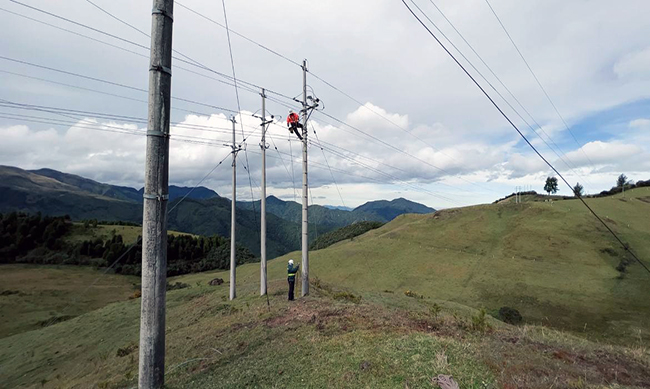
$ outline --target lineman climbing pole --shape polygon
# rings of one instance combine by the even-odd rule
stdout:
[[[302,103],[303,125],[302,131],[303,141],[303,176],[302,209],[302,296],[309,295],[309,263],[308,240],[308,195],[309,191],[308,184],[308,157],[307,153],[308,135],[307,123],[311,112],[319,106],[319,99],[311,96],[307,96],[307,61],[303,59],[303,100],[299,103]],[[308,100],[312,100],[313,104],[309,105]]]
[[[235,299],[236,295],[236,159],[237,153],[242,149],[236,145],[235,133],[236,129],[236,119],[234,115],[232,115],[231,120],[233,126],[232,141],[232,191],[231,214],[231,227],[230,246],[231,250],[230,261],[230,300]]]
[[[308,114],[307,95],[307,61],[303,59],[303,99],[302,103],[303,107],[303,126],[302,130],[303,142],[303,174],[302,205],[302,292],[301,296],[305,296],[309,294],[309,263],[308,240],[308,169],[307,138],[308,134],[307,127]]]
[[[173,0],[153,0],[150,59],[148,116],[143,215],[142,248],[141,315],[139,357],[139,388],[148,389],[157,389],[164,387],[165,334],[167,249],[167,219],[171,88],[173,8]]]
[[[265,101],[266,101],[265,89],[261,89],[262,105],[262,115],[261,119],[262,133],[262,137],[260,145],[262,153],[262,182],[261,205],[261,240],[260,244],[261,254],[260,273],[261,271],[260,286],[260,295],[263,296],[267,294],[267,274],[266,251],[266,153],[267,145],[265,139],[268,124],[272,122],[272,120],[268,121],[266,119]]]

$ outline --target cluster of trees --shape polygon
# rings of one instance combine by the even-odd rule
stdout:
[[[36,248],[41,248],[51,250],[58,250],[63,248],[63,246],[61,238],[70,230],[71,224],[69,216],[57,217],[44,217],[39,213],[31,215],[15,212],[7,214],[0,214],[0,263],[4,263],[13,262],[18,257],[26,254],[30,251]]]
[[[92,227],[97,227],[97,225],[109,225],[130,226],[140,226],[140,224],[132,222],[124,221],[104,221],[106,220],[99,221],[96,219],[87,219],[82,221],[84,225],[85,228]]]
[[[628,180],[628,177],[624,174],[617,176],[616,185],[609,190],[600,192],[598,195],[594,195],[593,197],[600,197],[609,196],[620,192],[638,187],[650,186],[650,180],[644,181],[637,181],[635,184],[632,180]],[[556,177],[547,177],[545,184],[544,189],[549,195],[557,193],[558,189],[558,181]],[[581,197],[585,195],[583,186],[578,182],[572,189],[574,196]]]
[[[167,264],[167,275],[170,276],[217,269],[227,270],[230,265],[230,240],[220,236],[206,237],[201,236],[197,237],[186,235],[169,235],[168,239]],[[142,246],[140,236],[134,245],[125,245],[121,235],[115,235],[110,239],[103,241],[99,239],[83,241],[76,249],[75,256],[83,265],[88,259],[97,258],[93,264],[97,266],[104,267],[113,265],[116,273],[135,275],[141,275]],[[237,259],[238,265],[257,261],[256,257],[246,248],[237,245]]]
[[[48,264],[89,265],[100,267],[112,266],[118,274],[141,275],[142,246],[140,236],[134,244],[125,244],[122,235],[115,234],[107,239],[98,238],[73,244],[64,238],[70,230],[71,222],[69,217],[43,217],[39,214],[31,215],[20,213],[13,213],[5,215],[0,214],[0,263],[10,263],[14,262]],[[230,240],[220,236],[205,237],[201,236],[181,235],[176,236],[170,235],[168,239],[167,275],[171,276],[195,272],[219,269],[228,269],[230,265]],[[259,260],[247,249],[237,245],[237,265]]]

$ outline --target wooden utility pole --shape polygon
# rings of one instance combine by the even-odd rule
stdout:
[[[149,79],[148,122],[143,208],[142,254],[141,307],[140,341],[139,350],[139,389],[158,389],[164,386],[166,292],[167,248],[167,217],[168,193],[170,115],[171,95],[172,40],[173,18],[173,0],[153,0]]]
[[[262,171],[261,214],[261,232],[260,236],[261,240],[260,245],[261,254],[260,271],[260,295],[263,296],[267,294],[267,279],[266,246],[266,149],[267,149],[265,137],[267,126],[265,107],[265,99],[266,101],[265,89],[262,89],[261,93],[262,101],[262,137],[260,147],[261,145],[262,159]]]
[[[239,150],[236,144],[235,134],[236,128],[236,119],[234,115],[232,115],[231,120],[233,126],[232,139],[232,191],[231,214],[231,227],[230,246],[231,250],[230,261],[230,300],[235,299],[236,295],[236,157]]]
[[[308,168],[307,139],[308,135],[307,126],[308,109],[307,96],[307,61],[303,59],[303,66],[302,64],[303,74],[303,126],[302,130],[303,142],[303,173],[302,204],[302,285],[302,296],[309,295],[309,262],[308,239]]]

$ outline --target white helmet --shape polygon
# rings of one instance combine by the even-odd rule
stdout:
[[[293,266],[294,262],[291,258],[288,262],[288,264]]]

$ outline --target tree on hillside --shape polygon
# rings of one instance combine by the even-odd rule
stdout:
[[[578,182],[573,188],[574,195],[577,197],[582,197],[584,193],[584,187]]]
[[[555,194],[558,190],[558,181],[556,177],[547,177],[544,189],[550,196],[551,193]]]
[[[627,185],[628,180],[627,176],[625,174],[621,174],[617,179],[617,182],[616,186],[619,187],[623,187],[626,183]]]

